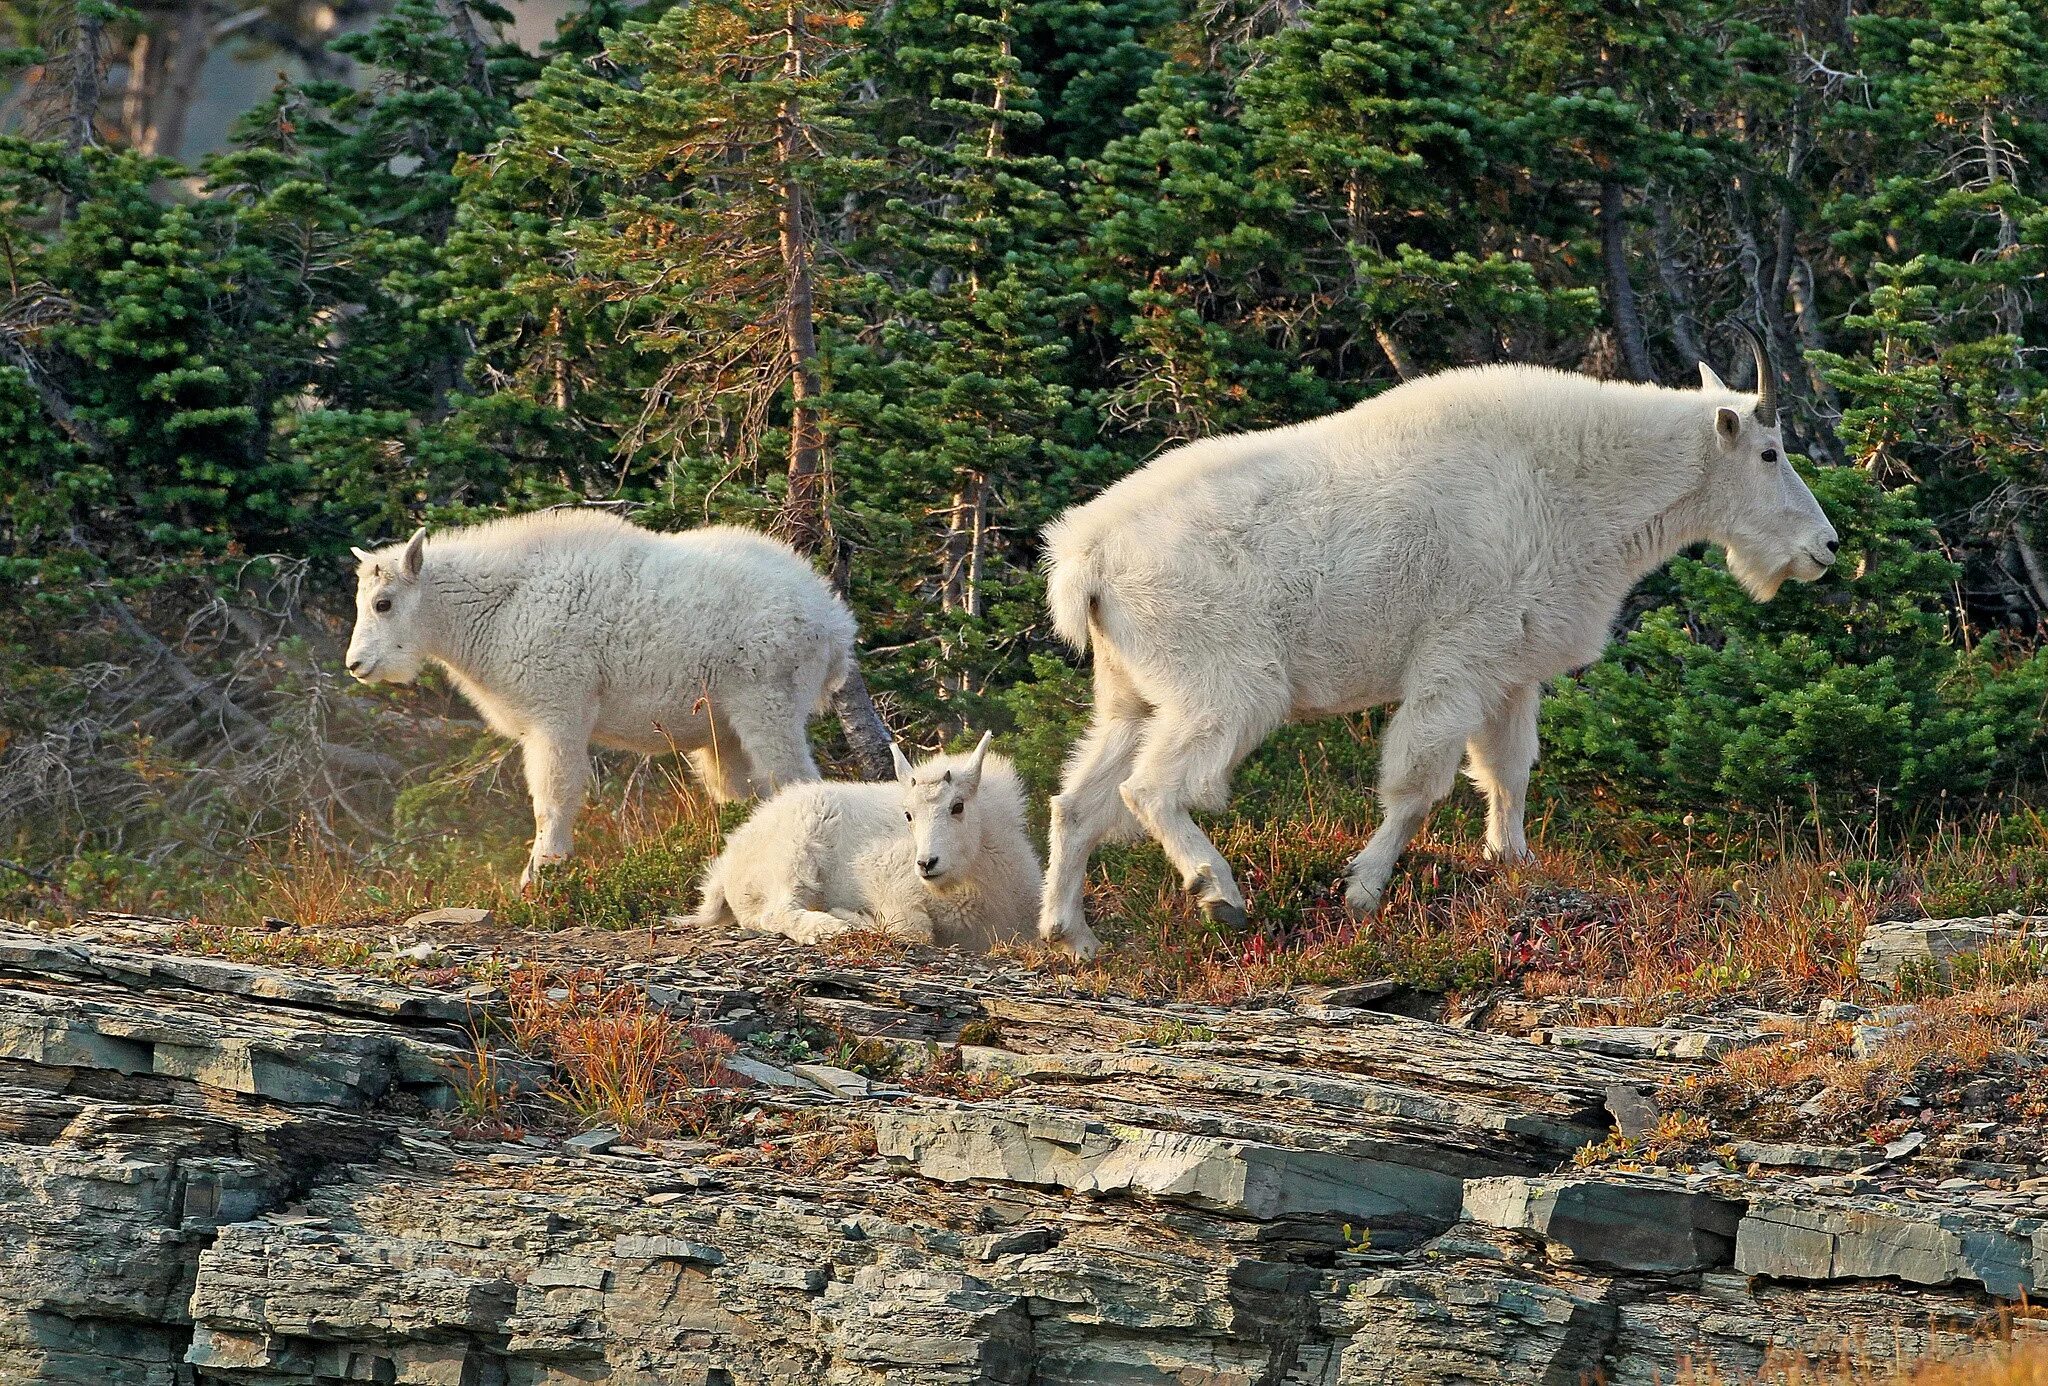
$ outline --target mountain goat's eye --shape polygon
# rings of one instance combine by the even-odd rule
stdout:
[[[907,823],[913,821],[913,816],[910,811],[905,811],[905,817]]]
[[[950,811],[953,816],[962,816],[964,813],[964,802],[956,801],[952,806]]]
[[[392,608],[393,603],[389,597],[377,599],[373,604],[373,609],[378,613],[388,613]]]
[[[1767,448],[1762,451],[1761,458],[1767,463],[1774,463],[1780,458],[1777,450],[1773,448]]]

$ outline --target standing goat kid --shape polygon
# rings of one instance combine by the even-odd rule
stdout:
[[[1783,452],[1771,368],[1760,341],[1748,329],[1760,393],[1733,392],[1703,363],[1698,392],[1610,382],[1522,365],[1459,369],[1404,384],[1337,416],[1251,434],[1202,440],[1174,450],[1064,516],[1048,530],[1049,604],[1057,632],[1077,650],[1094,649],[1095,719],[1072,755],[1051,810],[1050,865],[1040,931],[1089,957],[1098,946],[1082,915],[1087,858],[1101,840],[1142,830],[1156,839],[1211,918],[1241,923],[1245,903],[1228,865],[1189,813],[1223,808],[1233,768],[1281,724],[1399,702],[1381,744],[1382,825],[1349,866],[1346,902],[1361,914],[1377,909],[1395,861],[1469,755],[1471,777],[1488,793],[1487,852],[1498,859],[1526,857],[1523,801],[1536,752],[1540,684],[1599,658],[1629,588],[1684,547],[1707,540],[1725,547],[1730,569],[1757,601],[1769,600],[1786,579],[1817,580],[1834,560],[1839,538]]]
[[[557,510],[494,521],[367,552],[358,548],[357,620],[346,657],[348,672],[364,682],[410,683],[428,660],[440,664],[494,731],[520,742],[537,830],[522,885],[543,865],[567,859],[590,772],[591,744],[647,753],[682,750],[715,801],[724,802],[819,778],[807,741],[807,722],[852,668],[855,622],[845,605],[791,548],[752,531],[724,526],[660,535],[596,510]]]
[[[987,754],[990,738],[986,733],[973,753],[932,758],[914,767],[897,751],[897,784],[828,782],[794,786],[776,795],[730,836],[724,850],[705,872],[702,901],[690,924],[704,926],[729,922],[810,944],[854,928],[879,929],[911,942],[959,946],[978,952],[1027,934],[1037,910],[1043,875],[1027,829],[1024,788],[1008,759]]]

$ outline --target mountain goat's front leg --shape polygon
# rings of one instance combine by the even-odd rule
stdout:
[[[1379,908],[1394,865],[1437,801],[1453,788],[1464,745],[1482,723],[1483,711],[1477,696],[1460,691],[1431,690],[1406,699],[1390,719],[1384,743],[1380,789],[1384,812],[1383,822],[1349,865],[1345,901],[1358,914],[1371,914]]]
[[[591,774],[587,732],[531,731],[522,741],[523,764],[535,815],[536,833],[527,866],[521,877],[522,890],[532,885],[541,867],[566,860],[572,853],[573,830]]]
[[[1468,777],[1487,794],[1486,853],[1492,860],[1521,861],[1531,857],[1525,834],[1526,797],[1531,770],[1538,756],[1538,716],[1541,695],[1538,686],[1529,683],[1509,690],[1500,706],[1468,743]]]

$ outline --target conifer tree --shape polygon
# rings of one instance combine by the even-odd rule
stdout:
[[[1018,57],[1016,0],[910,0],[893,8],[875,34],[867,76],[906,96],[913,117],[895,145],[896,178],[867,249],[886,271],[870,276],[858,308],[877,330],[837,353],[833,401],[841,432],[840,455],[870,526],[901,535],[892,558],[900,582],[936,600],[940,644],[938,688],[966,692],[988,679],[993,612],[1007,625],[1020,615],[1014,593],[1030,591],[1027,536],[1102,471],[1105,453],[1089,441],[1094,422],[1068,383],[1070,325],[1083,300],[1072,284],[1070,218],[1056,159],[1022,151],[1043,124],[1031,76]],[[913,606],[897,617],[922,626]]]
[[[648,376],[634,382],[641,408],[619,442],[630,466],[652,454],[684,467],[715,453],[722,469],[751,461],[772,433],[786,476],[773,527],[805,553],[827,546],[831,484],[820,409],[817,321],[836,289],[839,270],[823,251],[823,214],[857,171],[854,138],[840,108],[842,73],[837,66],[856,16],[846,8],[797,0],[709,0],[628,25],[613,36],[601,62],[555,64],[541,92],[521,108],[513,135],[496,159],[545,182],[534,170],[566,162],[595,183],[578,218],[565,225],[539,273],[527,272],[522,293],[568,311],[597,307]],[[690,489],[702,494],[718,477],[699,474]]]
[[[1340,396],[1304,357],[1318,293],[1292,235],[1293,200],[1282,183],[1257,164],[1251,138],[1236,117],[1227,75],[1191,62],[1163,64],[1128,114],[1140,129],[1110,142],[1087,167],[1078,200],[1089,231],[1080,253],[1105,316],[1120,380],[1106,403],[1113,420],[1176,440],[1313,416],[1337,406]]]
[[[2038,626],[2048,614],[2048,497],[2048,373],[2039,362],[2048,345],[2048,317],[2036,286],[2048,271],[2048,197],[2042,181],[2048,158],[2048,26],[2036,7],[2002,0],[1948,0],[1926,7],[1890,7],[1856,23],[1859,61],[1870,80],[1870,101],[1841,111],[1874,175],[1865,189],[1840,198],[1829,210],[1839,247],[1866,266],[1864,300],[1844,323],[1869,342],[1864,351],[1817,357],[1846,402],[1841,428],[1851,456],[1886,483],[1920,482],[1936,514],[1973,516],[1972,532],[1959,538],[1983,556],[2007,618]]]
[[[1486,232],[1511,205],[1512,134],[1504,108],[1475,68],[1472,14],[1460,0],[1323,0],[1256,47],[1253,64],[1238,83],[1244,123],[1257,140],[1261,163],[1288,185],[1298,203],[1298,234],[1312,243],[1304,261],[1332,285],[1331,314],[1352,316],[1356,331],[1376,342],[1396,377],[1500,351],[1505,327],[1575,324],[1589,305],[1580,291],[1549,292],[1513,246]]]

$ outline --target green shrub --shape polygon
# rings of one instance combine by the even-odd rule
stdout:
[[[2048,657],[2013,660],[1994,639],[1969,647],[1957,640],[1944,613],[1960,571],[1944,556],[1910,489],[1882,492],[1856,470],[1829,468],[1809,478],[1844,541],[1836,573],[1814,585],[1788,585],[1771,604],[1753,604],[1717,559],[1680,557],[1662,582],[1669,598],[1616,641],[1602,660],[1563,684],[1546,700],[1544,750],[1550,778],[1595,786],[1634,806],[1671,812],[1767,809],[1788,803],[1831,812],[1884,808],[1923,811],[2007,781],[2039,782],[2043,769],[2042,695],[2048,688]]]

